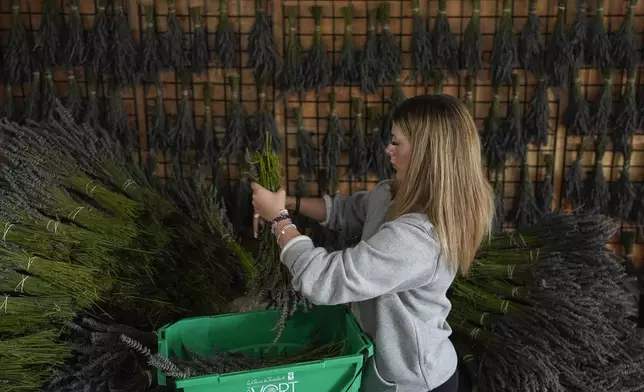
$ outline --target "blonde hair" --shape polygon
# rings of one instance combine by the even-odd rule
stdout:
[[[393,204],[387,215],[387,219],[394,219],[406,213],[419,212],[426,214],[436,230],[443,254],[455,273],[459,270],[462,275],[467,275],[479,247],[483,240],[490,235],[494,211],[494,197],[492,188],[485,177],[481,161],[481,143],[475,122],[466,108],[456,97],[445,95],[424,95],[411,98],[403,102],[393,114],[393,122],[411,143],[411,156],[404,180],[396,183]]]

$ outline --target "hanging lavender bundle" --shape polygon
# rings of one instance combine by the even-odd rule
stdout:
[[[167,53],[156,29],[154,9],[153,5],[145,5],[145,30],[141,47],[140,62],[139,60],[140,72],[144,81],[151,83],[155,83],[159,81],[161,71],[164,70],[166,64],[169,62]]]
[[[570,68],[573,63],[571,48],[571,44],[565,32],[565,20],[566,0],[559,0],[558,5],[558,9],[555,29],[548,41],[547,50],[545,54],[545,71],[549,78],[550,86],[557,88],[561,88],[565,86],[568,80]]]
[[[383,118],[382,132],[382,136],[384,140],[390,140],[392,136],[391,130],[392,128],[392,118],[395,110],[403,101],[407,99],[402,88],[401,84],[399,79],[397,79],[394,86],[392,90],[392,96],[385,100],[389,105],[388,109]]]
[[[493,233],[499,233],[503,231],[503,225],[505,221],[505,210],[504,189],[504,185],[503,178],[504,174],[505,166],[500,166],[496,171],[494,185],[495,203],[495,212],[493,220],[492,229]]]
[[[443,71],[439,70],[433,70],[434,86],[435,94],[443,94],[443,84],[445,76]],[[403,99],[407,99],[404,96],[403,94]],[[401,90],[400,89],[402,95],[402,88]],[[390,136],[391,132],[389,132]]]
[[[353,122],[352,133],[350,137],[351,141],[350,152],[350,160],[348,173],[351,179],[361,179],[368,173],[370,164],[366,141],[363,105],[362,99],[354,98],[352,101]]]
[[[126,106],[122,96],[122,92],[120,86],[114,81],[111,86],[110,90],[108,106],[108,112],[106,116],[106,124],[107,130],[111,135],[114,140],[118,141],[119,146],[127,151],[132,149],[138,147],[138,136],[135,130],[128,122]],[[125,154],[127,157],[129,154]]]
[[[34,51],[38,53],[38,57],[43,61],[45,67],[53,67],[59,64],[63,54],[61,41],[61,37],[63,30],[63,22],[58,11],[56,1],[54,0],[43,0],[43,6],[42,17],[39,29],[39,38],[35,44]]]
[[[552,210],[552,205],[554,190],[553,191],[554,159],[552,154],[544,154],[545,170],[545,174],[543,179],[537,183],[536,188],[537,206],[541,213],[542,214],[549,214]]]
[[[258,99],[258,109],[255,115],[249,119],[250,128],[255,138],[254,149],[260,152],[264,151],[266,145],[267,135],[271,137],[270,145],[274,152],[278,152],[281,147],[281,142],[273,115],[268,109],[265,87],[262,83],[257,83]]]
[[[31,42],[30,37],[20,12],[20,0],[12,0],[12,23],[7,46],[4,52],[3,64],[4,82],[11,85],[22,83],[29,80],[31,68]]]
[[[25,104],[24,115],[23,120],[30,120],[38,122],[41,120],[41,72],[37,70],[33,70],[29,86],[28,93],[25,99]]]
[[[494,35],[492,52],[490,56],[492,80],[492,85],[502,85],[511,83],[511,77],[513,69],[517,64],[517,38],[513,31],[513,25],[511,5],[511,0],[503,0],[503,12],[500,24],[497,29]]]
[[[170,146],[176,160],[182,153],[186,152],[194,147],[197,132],[190,101],[190,72],[184,72],[181,78],[181,96],[177,111],[175,122],[170,132]]]
[[[486,160],[488,171],[497,170],[505,161],[505,139],[508,135],[503,133],[499,125],[500,122],[499,117],[499,86],[494,84],[493,91],[492,102],[489,108],[487,117],[484,120],[482,142],[483,154]]]
[[[11,121],[16,121],[17,119],[16,108],[14,107],[13,90],[11,84],[5,84],[4,89],[4,93],[2,105],[0,107],[0,118],[4,117]]]
[[[583,192],[582,194],[583,182],[582,177],[583,175],[582,170],[583,170],[581,161],[584,153],[584,141],[582,138],[578,148],[576,157],[566,174],[564,181],[564,194],[566,199],[570,201],[572,208],[575,209],[581,206],[583,202]]]
[[[110,38],[110,22],[106,10],[106,0],[98,0],[96,14],[93,25],[88,34],[87,54],[91,72],[95,75],[100,75],[108,71],[111,66],[112,59],[114,54],[109,52],[110,48],[109,40]]]
[[[67,67],[82,65],[85,61],[87,55],[85,45],[85,36],[84,27],[79,10],[79,6],[80,0],[69,0],[70,14],[70,19],[66,28],[64,52],[63,57]]]
[[[277,76],[277,85],[280,90],[282,95],[304,91],[304,71],[302,62],[301,51],[302,51],[296,29],[297,21],[297,7],[293,6],[289,6],[286,11],[288,16],[289,31],[288,38],[285,50],[285,58],[284,63]]]
[[[420,12],[419,4],[419,0],[412,0],[412,8],[413,22],[411,42],[411,72],[409,78],[415,82],[421,79],[424,86],[427,86],[431,77],[433,61],[433,55],[431,39],[427,23],[424,19]]]
[[[360,54],[358,49],[353,39],[352,28],[353,30],[353,21],[355,13],[355,9],[351,3],[341,9],[344,21],[344,25],[343,44],[341,49],[340,58],[334,69],[334,83],[338,86],[354,84],[360,82],[359,62]]]
[[[138,79],[137,71],[139,68],[137,62],[137,49],[132,34],[129,21],[123,6],[123,0],[116,0],[114,8],[114,17],[111,28],[111,43],[110,47],[111,51],[109,55],[113,57],[112,68],[112,74],[115,82],[120,87],[129,87],[136,83]]]
[[[541,35],[541,23],[539,15],[536,12],[536,0],[529,0],[529,12],[526,24],[519,34],[518,41],[518,59],[520,64],[523,69],[537,75],[541,73],[541,67],[543,63],[545,47]]]
[[[607,69],[602,73],[603,77],[603,83],[600,91],[592,103],[591,108],[591,118],[590,135],[599,136],[602,140],[608,132],[609,123],[612,112],[613,103],[612,102],[612,91],[613,85],[612,76],[613,74],[611,69]]]
[[[527,229],[536,223],[542,214],[538,207],[535,199],[534,188],[530,175],[529,166],[525,158],[521,168],[521,181],[518,190],[518,201],[515,210],[514,216],[517,227],[517,229],[522,230]]]
[[[380,55],[379,50],[377,32],[376,34],[377,9],[371,9],[367,11],[367,35],[364,49],[362,50],[360,58],[360,91],[366,94],[374,94],[379,86]]]
[[[157,82],[156,87],[156,93],[155,102],[151,111],[151,119],[148,131],[148,144],[154,153],[165,151],[168,147],[169,127],[163,99],[163,87],[160,82]]]
[[[204,89],[204,116],[202,126],[200,130],[200,139],[199,144],[200,148],[199,155],[197,159],[197,163],[204,163],[212,168],[214,173],[218,168],[218,162],[220,151],[218,141],[215,132],[212,119],[212,111],[211,107],[212,101],[212,86],[210,82],[206,82]]]
[[[548,141],[548,134],[549,106],[547,90],[548,86],[547,78],[541,77],[533,93],[524,118],[524,126],[528,141],[537,145],[547,145]]]
[[[65,108],[69,113],[75,121],[80,122],[81,120],[83,109],[83,102],[82,98],[79,84],[73,69],[68,69],[68,91],[67,98],[65,104]]]
[[[638,235],[641,239],[644,239],[644,182],[639,184],[639,190],[636,191],[636,195],[630,215],[629,219],[631,220],[637,229]]]
[[[479,71],[483,68],[480,24],[480,0],[472,0],[472,11],[470,20],[466,28],[461,46],[460,57],[461,55],[461,69],[466,70],[475,77]]]
[[[379,19],[381,26],[381,30],[378,36],[378,45],[380,56],[380,70],[378,80],[380,85],[384,85],[389,83],[393,83],[400,75],[402,71],[402,52],[399,46],[389,28],[390,8],[389,2],[386,0],[380,4],[379,11]]]
[[[238,48],[236,35],[233,26],[228,17],[228,0],[219,0],[219,11],[218,26],[215,35],[214,52],[219,62],[219,66],[228,69],[233,68],[235,60],[238,54]]]
[[[586,0],[577,0],[577,7],[574,21],[568,33],[568,40],[572,63],[579,67],[583,64],[585,55],[584,51],[587,39],[587,31],[586,12],[587,8],[586,4]]]
[[[524,130],[519,91],[521,80],[519,74],[512,74],[512,98],[508,106],[506,117],[500,126],[501,130],[500,134],[501,136],[499,142],[504,141],[502,148],[504,157],[509,158],[513,157],[522,160],[526,152],[527,143],[528,143]]]
[[[189,65],[188,53],[185,42],[183,29],[176,10],[175,4],[175,0],[168,0],[168,6],[167,29],[165,41],[167,48],[166,50],[168,54],[170,68],[171,66],[177,74],[181,75]]]
[[[83,118],[83,122],[88,124],[92,129],[99,130],[103,130],[103,117],[97,91],[97,83],[96,76],[93,72],[89,72],[87,76],[87,101]],[[104,137],[108,135],[103,134]]]
[[[203,25],[202,11],[202,7],[196,6],[198,7],[190,7],[190,14],[194,28],[192,45],[190,49],[191,59],[190,63],[193,73],[200,75],[206,71],[208,67],[210,55],[209,53],[208,34],[206,26]]]
[[[598,140],[596,143],[595,158],[595,165],[593,169],[589,174],[586,179],[583,186],[584,192],[584,210],[589,211],[595,211],[604,214],[608,212],[608,206],[610,195],[608,185],[606,182],[602,160],[604,155],[605,145],[603,140]]]
[[[329,95],[330,112],[328,116],[328,122],[327,131],[324,137],[323,144],[323,163],[327,182],[330,189],[330,194],[336,194],[338,186],[338,165],[340,162],[340,158],[345,146],[345,133],[343,125],[336,111],[336,93],[332,91]]]
[[[445,71],[453,75],[457,75],[459,70],[459,51],[455,36],[452,32],[448,21],[447,12],[446,0],[439,0],[439,7],[432,35],[433,40],[432,43],[434,54],[433,59],[435,63],[435,68]]]
[[[634,134],[639,122],[639,114],[635,94],[636,87],[635,82],[636,67],[629,69],[628,76],[626,82],[625,90],[621,96],[620,102],[613,119],[612,134],[613,145],[614,151],[626,155],[628,150],[631,136]]]
[[[231,89],[231,94],[230,103],[228,107],[226,118],[226,128],[222,145],[222,154],[227,156],[239,158],[252,143],[251,139],[248,114],[246,110],[242,105],[240,99],[240,79],[239,75],[235,74],[229,77]]]
[[[54,115],[56,102],[58,99],[58,90],[55,84],[51,70],[51,69],[46,68],[42,74],[42,79],[40,103],[41,117],[41,121],[51,121]]]
[[[470,73],[468,73],[466,77],[466,81],[465,85],[466,91],[466,95],[464,100],[470,114],[475,118],[476,116],[475,107],[474,90],[475,80],[475,76]]]
[[[329,82],[331,75],[331,62],[328,56],[328,50],[322,39],[321,25],[322,11],[322,7],[317,5],[310,7],[310,11],[314,20],[314,29],[313,42],[306,55],[303,62],[304,78],[304,88],[308,90],[313,89],[318,96],[322,89],[326,87]]]
[[[296,120],[297,128],[297,144],[299,176],[302,178],[306,178],[312,176],[315,170],[315,148],[313,144],[312,137],[313,132],[306,130],[304,126],[301,106],[293,109],[293,114]]]
[[[630,0],[628,9],[623,21],[619,29],[610,35],[610,46],[612,50],[612,57],[613,65],[616,69],[624,72],[628,72],[639,63],[638,52],[635,42],[635,38],[633,30],[634,8],[637,4],[639,0]]]
[[[389,179],[392,175],[392,167],[386,154],[385,151],[388,141],[383,137],[383,133],[381,129],[381,120],[376,108],[372,107],[366,108],[367,122],[369,127],[368,136],[368,143],[370,167],[370,171],[376,175],[381,180]]]
[[[591,23],[588,28],[586,45],[584,51],[585,61],[589,66],[603,70],[613,67],[612,53],[610,40],[604,24],[604,0],[596,0],[596,5],[595,14]]]
[[[630,153],[624,153],[624,160],[618,181],[612,183],[611,190],[610,204],[611,208],[610,212],[613,217],[622,220],[628,220],[631,214],[635,200],[635,190],[632,183],[630,173]]]
[[[272,27],[272,18],[268,15],[267,0],[255,0],[255,20],[248,37],[248,59],[247,67],[252,68],[256,81],[270,81],[277,69],[277,49]]]
[[[586,136],[590,134],[590,112],[588,103],[581,90],[581,81],[579,67],[574,64],[572,74],[573,78],[569,94],[568,103],[563,115],[562,122],[567,127],[567,135]]]

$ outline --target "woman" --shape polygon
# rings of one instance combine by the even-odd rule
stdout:
[[[284,190],[273,193],[253,182],[256,231],[259,218],[272,223],[281,249],[281,260],[293,274],[293,287],[315,304],[330,305],[350,303],[363,329],[374,340],[375,354],[363,372],[363,390],[367,392],[448,392],[457,391],[457,355],[449,339],[452,330],[446,321],[451,306],[446,293],[457,273],[466,274],[481,242],[490,232],[493,214],[493,192],[482,171],[479,136],[474,121],[462,103],[455,97],[444,95],[426,95],[408,99],[398,107],[393,116],[392,140],[386,151],[395,170],[395,179],[381,182],[374,189],[351,195],[298,200],[286,197]],[[362,240],[354,247],[330,253],[314,245],[309,237],[301,235],[288,217],[287,207],[292,210],[298,204],[299,212],[349,236],[360,235]]]

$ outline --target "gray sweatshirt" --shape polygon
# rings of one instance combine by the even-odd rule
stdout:
[[[327,203],[327,222],[329,228],[341,230],[348,237],[361,236],[361,241],[354,247],[330,253],[323,248],[315,246],[308,236],[297,236],[287,243],[281,253],[281,260],[293,273],[293,286],[314,304],[329,305],[353,303],[352,307],[362,328],[373,340],[375,354],[363,371],[362,392],[427,392],[442,384],[456,371],[457,355],[449,339],[452,330],[446,321],[451,305],[445,294],[455,276],[443,259],[433,226],[424,214],[412,213],[382,224],[391,200],[390,181],[383,181],[370,191],[359,192],[349,196],[324,197]]]

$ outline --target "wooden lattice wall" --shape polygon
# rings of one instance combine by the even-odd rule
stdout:
[[[312,91],[301,102],[297,99],[277,100],[278,92],[267,89],[269,100],[285,147],[282,156],[291,193],[298,177],[295,130],[291,107],[302,106],[305,127],[315,131],[314,142],[319,146],[325,131],[329,108],[327,94],[331,89],[325,90],[318,99]],[[346,1],[276,1],[271,4],[274,34],[281,52],[288,33],[285,7],[295,5],[299,10],[298,34],[305,49],[311,44],[314,29],[309,7],[317,3],[324,8],[321,31],[334,63],[338,60],[341,47],[344,25],[340,9],[350,3]],[[576,156],[579,137],[569,136],[560,121],[568,99],[566,90],[558,98],[550,90],[550,138],[546,147],[529,146],[529,163],[534,181],[543,178],[545,154],[554,156],[554,206],[566,207],[562,194],[564,175]],[[201,123],[204,114],[203,83],[209,81],[215,87],[212,107],[218,140],[222,139],[224,131],[222,125],[230,92],[226,76],[231,72],[239,73],[242,85],[242,100],[250,114],[255,112],[257,95],[251,71],[244,67],[249,56],[244,50],[239,68],[227,71],[215,67],[214,60],[205,76],[193,76],[191,97],[196,123]],[[502,11],[502,0],[480,0],[480,10],[485,69],[475,83],[476,120],[481,126],[490,106],[492,88],[489,73],[489,60],[494,30]],[[124,92],[130,122],[140,131],[142,156],[146,155],[150,107],[156,95],[155,86],[140,84]],[[411,1],[389,1],[391,12],[390,29],[399,40],[404,53],[404,80],[410,69]],[[176,0],[176,8],[189,42],[194,27],[189,17],[189,7],[202,6],[204,11],[203,22],[207,27],[212,48],[219,10],[218,0]],[[355,87],[334,88],[338,99],[337,111],[347,126],[351,115],[350,98],[359,97],[369,106],[384,112],[388,106],[385,100],[392,93],[390,85],[371,95],[364,95]],[[254,20],[255,2],[250,0],[229,0],[229,16],[237,31],[241,32],[239,40],[242,50],[246,49],[248,33]],[[467,0],[447,0],[447,12],[452,30],[460,40],[471,15],[471,2]],[[632,140],[631,177],[637,186],[644,181],[644,135],[635,135]],[[353,26],[353,37],[360,48],[365,40],[367,10],[377,6],[378,1],[352,1],[357,12]],[[181,92],[179,78],[172,73],[164,73],[162,79],[167,113],[175,113]],[[558,6],[556,0],[537,1],[537,11],[542,19],[542,33],[550,34],[554,29]],[[629,1],[607,0],[605,4],[606,22],[610,32],[619,27]],[[135,41],[141,41],[145,19],[143,4],[132,1],[126,7]],[[514,203],[519,173],[517,162],[510,161],[506,167],[504,196],[508,210]],[[20,10],[37,36],[42,7],[41,0],[20,0]],[[597,69],[582,69],[581,76],[584,94],[591,100],[600,88],[602,79]],[[610,145],[604,157],[606,180],[616,181],[623,162],[619,153],[614,160]],[[371,177],[359,182],[347,180],[345,169],[341,169],[340,192],[347,193],[370,187],[378,180]],[[450,77],[444,81],[443,92],[465,98],[465,72],[458,78]],[[5,0],[0,6],[0,28],[4,50],[11,23],[11,5]],[[528,13],[528,0],[513,1],[514,29],[518,32],[525,24]],[[522,76],[521,101],[526,106],[536,85],[534,76],[518,71]],[[165,31],[168,11],[166,0],[154,1],[158,31]],[[88,28],[92,25],[96,8],[95,2],[81,0],[80,9],[84,24]],[[438,11],[438,0],[420,0],[421,15],[429,15],[432,27]],[[644,28],[644,3],[635,6],[635,28],[639,46]],[[56,68],[53,75],[60,94],[64,98],[67,90],[67,71],[63,68]],[[433,86],[404,85],[404,92],[408,96],[434,91]],[[614,98],[616,102],[623,89],[626,76],[617,72],[614,76]],[[230,179],[237,178],[236,163],[223,158],[222,162]],[[502,103],[500,116],[504,115],[510,96],[509,87],[500,89]],[[576,1],[568,0],[566,22],[569,27],[574,18]],[[17,102],[28,93],[29,84],[12,88]],[[633,250],[634,260],[643,260],[644,246],[638,243]],[[583,161],[585,168],[590,169],[594,164],[594,154],[586,153]],[[69,9],[67,0],[57,0],[61,11],[68,19]],[[169,165],[160,161],[159,174],[170,177]],[[312,194],[319,193],[317,182],[309,181]],[[635,230],[631,223],[623,222],[622,230]],[[84,84],[83,68],[75,71]],[[594,12],[595,1],[590,1],[589,16]],[[638,71],[637,82],[639,86],[641,77]]]

